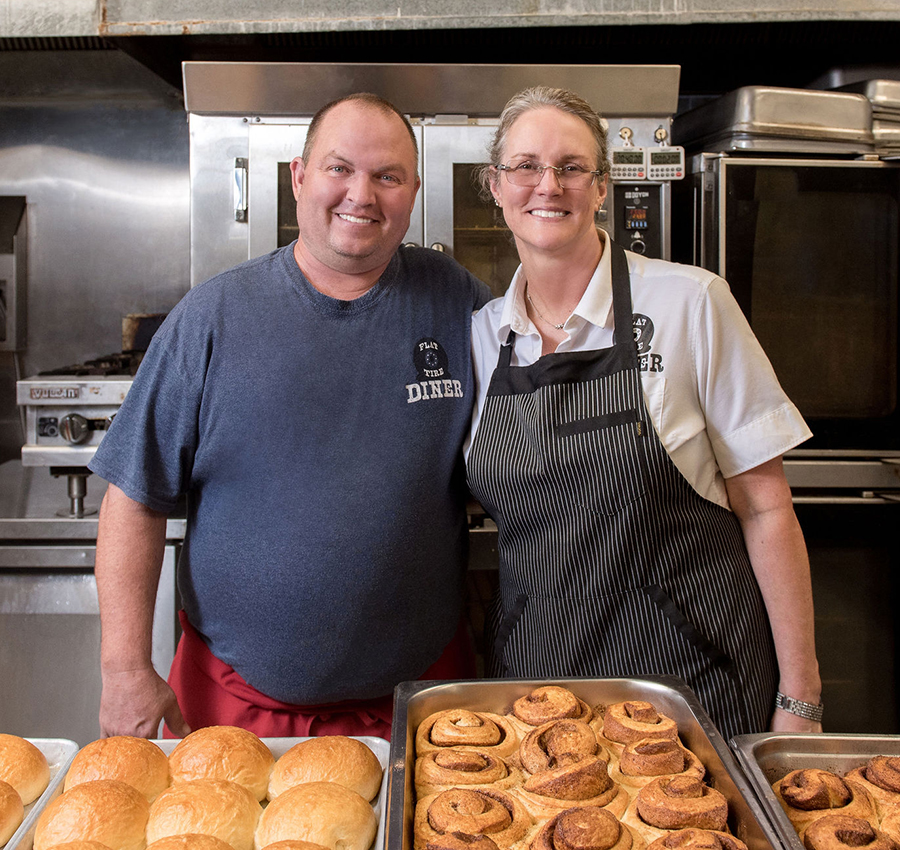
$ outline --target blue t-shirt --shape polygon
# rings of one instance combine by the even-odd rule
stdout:
[[[188,529],[177,575],[186,615],[214,652],[261,692],[286,703],[313,704],[388,694],[398,681],[417,678],[437,659],[458,624],[466,547],[465,490],[461,451],[474,398],[470,347],[471,313],[489,299],[488,289],[454,261],[428,249],[400,249],[374,288],[353,301],[336,301],[313,288],[299,270],[289,246],[229,270],[188,292],[155,336],[128,395],[90,465],[93,471],[148,507],[167,512],[187,493]]]

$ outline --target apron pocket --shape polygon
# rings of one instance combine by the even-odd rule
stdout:
[[[510,666],[504,655],[510,636],[518,623],[525,609],[528,599],[527,594],[519,594],[516,598],[514,605],[508,613],[499,618],[499,625],[497,626],[491,650],[489,665],[492,676],[500,676],[509,670]],[[502,613],[502,603],[500,603],[498,594],[497,614]]]
[[[556,424],[554,446],[556,469],[550,472],[555,475],[566,498],[578,506],[601,515],[611,516],[642,497],[646,491],[646,463],[644,441],[648,426],[641,420],[638,410],[632,409]]]

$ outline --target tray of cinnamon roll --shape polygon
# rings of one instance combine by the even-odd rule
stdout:
[[[661,676],[637,679],[483,680],[468,682],[407,682],[395,690],[386,850],[701,850],[761,850],[780,846],[763,811],[729,749],[692,692],[679,678]]]
[[[784,846],[789,850],[847,850],[852,847],[868,850],[900,850],[900,737],[853,734],[761,734],[736,736],[732,743],[741,768],[756,792]]]

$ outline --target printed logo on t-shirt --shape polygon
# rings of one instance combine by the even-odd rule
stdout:
[[[461,382],[452,378],[449,369],[449,358],[440,344],[432,338],[422,338],[415,345],[413,351],[413,362],[416,372],[416,382],[405,385],[408,394],[407,403],[446,398],[463,398]]]
[[[640,372],[662,372],[664,368],[662,361],[662,355],[657,353],[651,353],[651,341],[655,331],[653,321],[645,315],[634,313],[633,318],[633,331],[638,355]]]

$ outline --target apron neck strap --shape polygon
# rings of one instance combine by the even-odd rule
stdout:
[[[616,345],[622,345],[626,347],[634,347],[634,340],[630,280],[626,255],[622,247],[607,237],[606,246],[610,251],[613,307],[614,317],[614,337]]]

